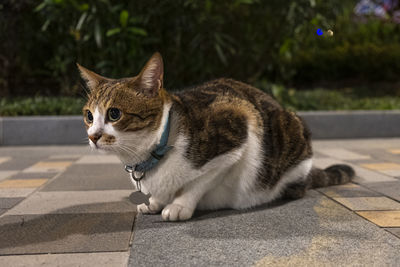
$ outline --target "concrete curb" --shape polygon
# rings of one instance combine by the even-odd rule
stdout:
[[[393,111],[334,111],[298,112],[299,115],[304,118],[312,132],[314,139],[358,138],[371,138],[394,137],[400,136],[400,110]],[[17,145],[36,145],[85,144],[87,136],[83,121],[81,116],[25,116],[23,117],[4,117],[0,118],[0,145],[8,146]]]

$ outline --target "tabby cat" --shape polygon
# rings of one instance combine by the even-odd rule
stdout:
[[[91,147],[100,151],[116,154],[124,164],[134,166],[147,160],[157,158],[156,164],[146,171],[145,176],[141,181],[141,189],[143,193],[151,193],[150,204],[139,204],[136,209],[141,213],[161,213],[163,220],[169,221],[186,220],[191,218],[195,209],[219,209],[224,208],[245,209],[269,202],[280,197],[288,197],[294,199],[304,196],[306,189],[346,183],[354,177],[354,170],[348,165],[334,165],[323,170],[312,167],[312,151],[310,133],[303,120],[294,113],[284,109],[269,95],[251,86],[232,79],[217,79],[183,91],[172,93],[167,92],[163,86],[163,62],[160,53],[155,53],[137,76],[129,78],[113,79],[103,77],[79,65],[79,70],[89,89],[88,101],[83,110],[85,123]],[[172,148],[163,155],[154,155],[154,150],[167,130],[167,145]]]

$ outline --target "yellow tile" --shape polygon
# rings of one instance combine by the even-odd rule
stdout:
[[[38,162],[30,167],[24,170],[23,172],[56,172],[65,170],[68,167],[73,163],[70,161],[56,161],[54,162]]]
[[[390,153],[395,154],[400,154],[400,149],[392,149],[388,150]]]
[[[400,211],[360,211],[356,213],[363,217],[381,227],[400,227]]]
[[[5,180],[0,182],[0,188],[27,188],[38,187],[45,183],[49,179],[13,179],[9,180]]]
[[[0,164],[1,164],[7,161],[11,160],[11,157],[0,157]]]
[[[369,169],[376,170],[400,170],[400,164],[392,163],[374,163],[372,164],[364,164],[360,165],[362,166]]]

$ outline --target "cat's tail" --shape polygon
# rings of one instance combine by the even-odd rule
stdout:
[[[312,168],[308,176],[309,188],[315,188],[324,187],[332,185],[337,185],[344,184],[349,182],[353,179],[355,175],[355,171],[351,166],[343,164],[338,164],[327,167],[326,169]]]

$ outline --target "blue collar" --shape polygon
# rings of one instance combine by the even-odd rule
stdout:
[[[168,114],[167,118],[161,138],[160,142],[156,147],[150,154],[150,157],[146,160],[140,163],[135,166],[134,171],[142,172],[144,173],[150,170],[157,165],[157,164],[169,150],[173,148],[173,146],[167,146],[170,128],[170,123],[171,109]]]

